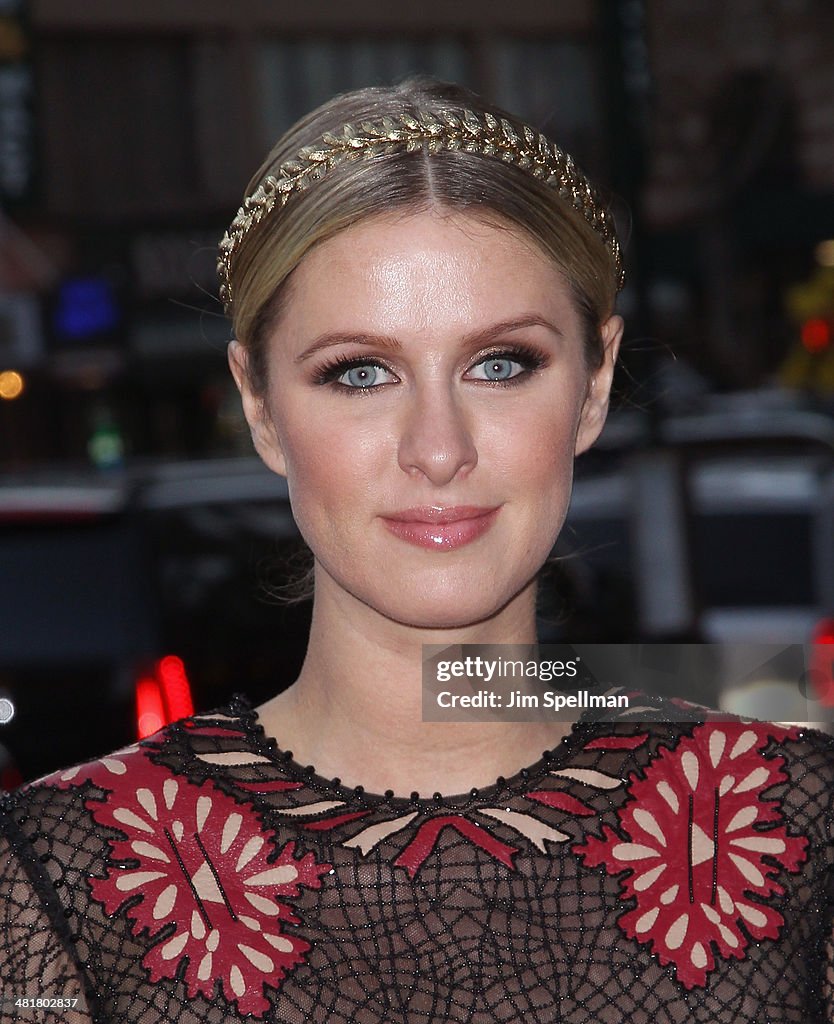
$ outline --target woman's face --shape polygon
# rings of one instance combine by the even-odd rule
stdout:
[[[479,623],[533,592],[535,576],[552,549],[568,509],[574,455],[591,445],[602,428],[622,321],[614,317],[602,328],[607,358],[598,372],[586,369],[579,319],[559,270],[519,231],[464,214],[435,212],[373,218],[345,230],[312,250],[292,274],[285,308],[267,340],[268,390],[261,400],[248,389],[242,348],[232,345],[231,361],[259,452],[269,467],[286,476],[295,519],[316,560],[316,587],[329,587],[397,622],[431,629]]]

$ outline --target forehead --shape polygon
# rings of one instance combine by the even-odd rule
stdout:
[[[433,211],[373,217],[339,232],[310,251],[289,278],[284,313],[284,328],[292,327],[305,334],[312,330],[335,329],[350,321],[352,328],[392,332],[451,331],[534,313],[558,317],[568,331],[576,318],[568,286],[558,268],[529,235],[508,221],[466,213]]]

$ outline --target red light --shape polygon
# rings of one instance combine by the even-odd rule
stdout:
[[[190,685],[182,659],[174,655],[169,655],[164,657],[157,663],[156,674],[162,689],[166,712],[166,721],[171,722],[183,718],[191,716],[194,710]]]
[[[834,644],[834,619],[825,619],[818,623],[814,630],[813,635],[812,642],[818,644]]]
[[[831,325],[826,319],[815,318],[806,321],[802,326],[801,333],[802,344],[809,353],[816,354],[827,349],[831,341]]]
[[[825,707],[834,707],[834,648],[834,619],[825,619],[820,621],[814,629],[812,635],[812,645],[810,663],[810,676],[813,681],[817,700]]]
[[[162,694],[159,683],[153,677],[143,677],[136,683],[136,697],[137,727],[139,739],[142,739],[156,732],[163,727],[166,721]]]

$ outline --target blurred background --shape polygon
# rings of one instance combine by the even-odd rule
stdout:
[[[579,460],[572,512],[542,586],[541,637],[551,641],[834,643],[834,9],[828,0],[465,0],[411,4],[196,0],[0,0],[0,744],[0,787],[128,742],[196,706],[208,709],[239,689],[258,702],[295,678],[303,654],[310,606],[275,601],[292,572],[296,536],[283,485],[255,460],[224,359],[229,330],[216,297],[215,250],[253,171],[278,135],[302,114],[337,92],[422,72],[463,83],[541,127],[611,190],[627,257],[628,284],[620,299],[628,330],[616,406],[599,447]],[[715,702],[791,720],[796,681],[750,670]]]

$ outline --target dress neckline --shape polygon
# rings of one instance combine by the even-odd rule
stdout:
[[[275,738],[267,733],[253,704],[246,695],[239,693],[233,696],[230,705],[231,711],[244,725],[249,740],[257,752],[268,759],[294,780],[325,796],[331,796],[345,802],[358,800],[365,804],[383,803],[401,807],[433,806],[462,807],[485,800],[493,802],[498,798],[510,797],[529,788],[531,781],[566,763],[576,751],[582,748],[595,731],[598,724],[590,709],[584,709],[577,720],[572,722],[569,731],[551,748],[545,751],[533,764],[523,767],[509,777],[500,776],[492,783],[483,787],[474,787],[465,793],[451,794],[435,793],[428,796],[414,792],[407,797],[390,790],[381,795],[370,792],[360,785],[353,787],[344,785],[339,777],[329,778],[319,774],[314,765],[304,765],[295,759],[291,750],[281,748]]]

